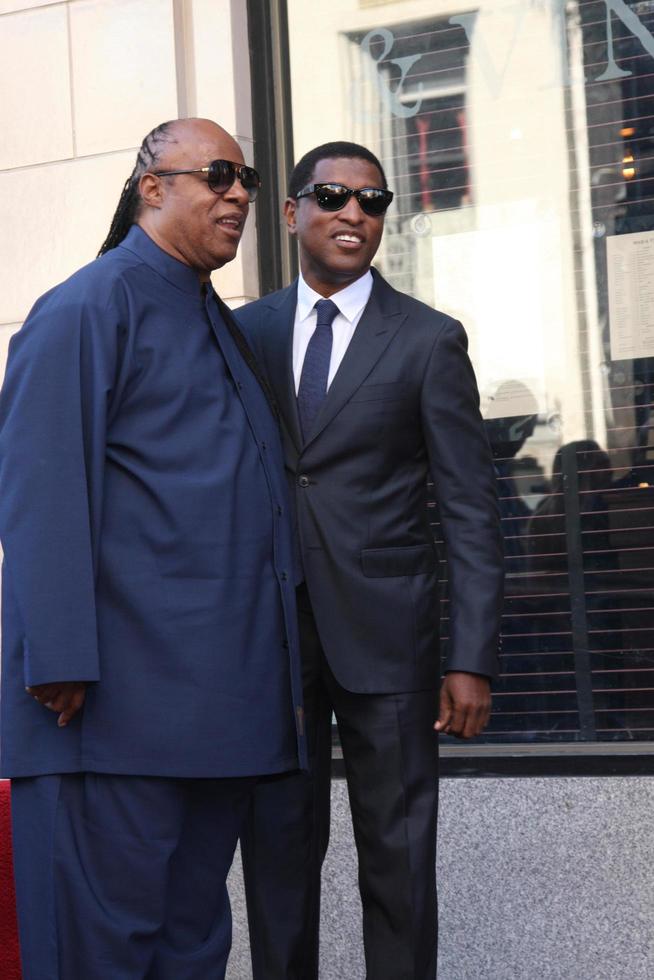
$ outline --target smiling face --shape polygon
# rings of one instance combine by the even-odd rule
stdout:
[[[227,191],[217,194],[209,188],[205,174],[196,173],[165,177],[146,174],[140,180],[140,190],[143,203],[138,222],[143,229],[162,249],[198,271],[200,278],[206,280],[212,270],[221,267],[235,257],[249,209],[248,195],[237,178]],[[215,159],[225,159],[237,163],[245,163],[238,145],[226,131],[209,120],[194,119],[176,122],[174,135],[177,142],[168,145],[157,163],[156,170],[183,170],[204,167]]]
[[[385,218],[366,215],[352,195],[341,210],[334,212],[320,210],[314,194],[298,199],[288,198],[285,204],[285,214],[289,232],[298,237],[302,275],[308,284],[325,298],[358,279],[368,270],[380,243]],[[320,160],[316,165],[310,183],[338,183],[355,190],[367,187],[383,187],[382,177],[377,167],[366,159],[337,157]]]

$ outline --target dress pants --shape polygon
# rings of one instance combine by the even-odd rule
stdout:
[[[16,779],[12,781],[12,815],[15,871],[23,980],[223,980],[231,943],[231,913],[225,882],[254,783],[253,779],[186,779],[106,775],[85,773]]]
[[[343,755],[358,856],[367,980],[433,980],[436,976],[437,926],[435,863],[438,780],[437,737],[432,727],[437,715],[437,692],[433,690],[392,695],[352,694],[339,685],[324,658],[305,586],[298,591],[306,720],[312,771],[265,779],[257,784],[241,840],[248,910],[254,980],[318,980],[320,873],[329,838],[332,710],[336,717]]]

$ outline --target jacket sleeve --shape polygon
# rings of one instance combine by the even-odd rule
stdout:
[[[449,653],[446,670],[460,670],[495,677],[498,672],[498,654],[503,596],[503,544],[495,478],[491,455],[479,410],[479,398],[473,370],[467,352],[467,337],[461,324],[449,318],[436,337],[427,365],[423,382],[421,411],[432,476],[434,480],[447,552],[449,587]]]
[[[94,681],[100,679],[95,602],[95,569],[97,558],[97,529],[101,511],[108,400],[116,370],[116,344],[105,324],[102,311],[74,301],[74,296],[59,301],[54,293],[41,300],[10,345],[6,375],[0,399],[0,531],[5,557],[4,574],[9,575],[23,629],[24,678],[27,685],[69,680]]]

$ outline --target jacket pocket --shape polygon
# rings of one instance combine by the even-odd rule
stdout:
[[[349,400],[351,402],[374,401],[384,400],[389,401],[403,400],[409,395],[409,385],[405,382],[390,382],[392,383],[372,384],[365,384],[360,386],[354,393]]]
[[[363,574],[367,577],[387,577],[413,575],[431,572],[437,567],[437,558],[435,547],[430,544],[404,547],[366,549],[361,551],[361,559]]]

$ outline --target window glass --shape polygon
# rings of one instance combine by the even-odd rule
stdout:
[[[380,157],[395,195],[376,265],[391,284],[460,319],[467,329],[497,475],[506,551],[503,675],[487,742],[654,739],[654,201],[654,0],[481,0],[473,6],[435,0],[331,0],[318,8],[301,0],[287,0],[295,157],[330,139],[349,139],[367,145]],[[447,634],[446,555],[444,559],[443,633]]]

